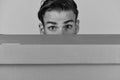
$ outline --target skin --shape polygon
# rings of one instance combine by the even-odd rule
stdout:
[[[47,11],[44,16],[43,18],[44,22],[44,28],[42,25],[40,28],[42,34],[53,35],[70,34],[77,34],[79,30],[79,20],[76,20],[75,15],[73,12],[74,11],[68,10],[70,11],[57,11],[53,10],[51,11]]]

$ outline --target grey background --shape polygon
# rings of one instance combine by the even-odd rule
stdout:
[[[120,15],[120,1],[118,0],[75,0],[78,6],[79,11],[80,13],[79,17],[80,21],[80,29],[79,34],[120,34]],[[1,31],[0,33],[5,34],[39,34],[39,29],[38,27],[39,21],[37,17],[37,13],[39,9],[40,5],[40,0],[29,0],[31,1],[25,0],[0,0],[0,27]]]

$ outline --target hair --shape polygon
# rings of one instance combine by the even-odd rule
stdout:
[[[72,0],[45,0],[41,6],[39,11],[38,12],[38,17],[39,19],[42,23],[44,26],[44,22],[43,18],[45,14],[46,11],[56,10],[60,11],[63,10],[67,11],[65,10],[72,10],[76,16],[76,20],[78,16],[78,12],[76,3]]]

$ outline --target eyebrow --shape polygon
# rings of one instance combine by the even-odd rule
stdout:
[[[52,24],[56,25],[57,23],[52,21],[48,21],[48,22],[45,23],[48,24]],[[70,22],[74,22],[74,20],[68,20],[63,23],[65,24]]]
[[[49,21],[45,23],[48,24],[54,24],[54,25],[58,23],[50,21]]]
[[[68,20],[63,23],[65,24],[70,22],[74,22],[74,20]]]

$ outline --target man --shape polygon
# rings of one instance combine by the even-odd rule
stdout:
[[[72,0],[45,0],[41,6],[41,7],[38,13],[38,17],[41,22],[39,26],[41,34],[52,35],[70,34],[77,34],[79,30],[79,20],[77,19],[78,17],[78,12],[76,3]]]

